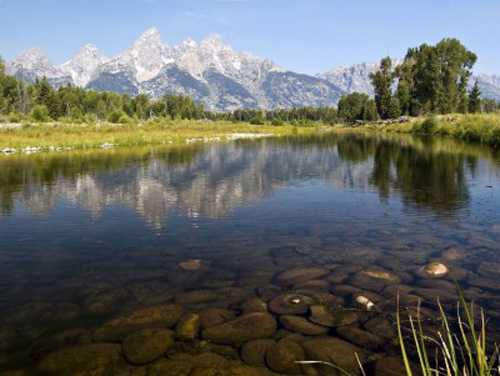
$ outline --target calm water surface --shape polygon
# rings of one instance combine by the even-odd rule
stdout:
[[[272,355],[260,355],[261,364],[253,364],[242,344],[256,338],[242,338],[235,343],[197,330],[196,318],[191,340],[176,332],[174,341],[160,360],[150,360],[138,367],[119,345],[100,345],[123,342],[128,334],[145,327],[172,328],[185,312],[200,314],[203,330],[255,311],[267,311],[267,302],[278,327],[256,337],[271,337],[279,354],[293,353],[297,360],[323,357],[317,348],[355,346],[369,369],[377,358],[397,354],[393,333],[397,291],[402,295],[401,307],[410,311],[421,298],[429,329],[437,328],[436,295],[452,314],[457,297],[450,278],[427,278],[420,269],[434,260],[447,265],[469,298],[486,308],[493,339],[500,339],[500,151],[451,141],[354,134],[325,136],[293,137],[218,144],[0,157],[0,370],[26,369],[26,374],[62,374],[81,369],[81,374],[106,375],[159,374],[188,375],[194,367],[221,367],[239,375],[267,374],[267,368],[283,374],[312,374],[311,366],[277,365]],[[171,322],[129,322],[130,312],[145,312],[144,316],[153,318],[155,310],[174,305],[184,313],[174,313]],[[376,308],[369,312],[354,304],[360,294],[375,302]],[[251,322],[256,332],[272,316],[258,313]],[[326,336],[343,339],[339,343],[319,342]],[[117,324],[119,334],[103,330]],[[289,312],[304,321],[287,320]],[[332,370],[317,368],[318,374],[330,374]],[[58,353],[73,366],[61,363]],[[309,331],[319,328],[319,337]],[[241,368],[246,362],[256,368]],[[307,306],[304,312],[295,306]],[[148,333],[140,341],[148,342]]]

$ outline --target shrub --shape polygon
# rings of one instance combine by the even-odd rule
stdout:
[[[18,113],[16,113],[11,112],[8,116],[8,121],[11,123],[20,123],[22,120],[22,115]]]
[[[123,110],[114,110],[108,115],[107,120],[112,123],[119,123],[123,115],[124,117],[124,115],[128,117]]]
[[[30,117],[34,120],[38,122],[46,122],[50,120],[49,112],[46,106],[44,105],[37,105],[35,106],[34,106],[30,113]]]
[[[264,122],[262,118],[258,117],[255,117],[250,120],[250,124],[255,125],[264,125]]]
[[[133,122],[133,119],[128,116],[127,114],[122,114],[124,115],[121,115],[118,121],[119,124],[129,124]]]
[[[284,125],[284,121],[280,119],[273,119],[271,123],[271,125],[276,126],[282,126]]]
[[[428,118],[421,122],[414,125],[412,130],[414,133],[421,134],[425,134],[427,135],[435,133],[439,123],[436,117],[433,116]]]

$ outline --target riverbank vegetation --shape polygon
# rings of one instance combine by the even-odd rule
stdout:
[[[127,94],[94,91],[68,85],[54,89],[45,78],[29,84],[6,74],[0,60],[0,148],[51,147],[87,147],[105,144],[123,145],[154,144],[197,138],[223,137],[231,133],[269,133],[278,135],[305,132],[318,129],[359,126],[376,131],[413,133],[420,135],[440,135],[500,146],[500,104],[491,99],[482,98],[477,82],[470,88],[469,80],[477,57],[456,39],[444,39],[435,46],[423,45],[417,48],[410,48],[404,60],[396,63],[388,57],[382,59],[379,70],[371,75],[375,95],[374,99],[363,93],[352,93],[341,97],[337,107],[274,109],[276,110],[240,109],[222,113],[207,111],[204,106],[185,96],[169,95],[153,101],[143,94],[132,97]]]

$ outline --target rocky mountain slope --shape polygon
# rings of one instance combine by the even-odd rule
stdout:
[[[114,58],[109,59],[101,54],[94,45],[86,45],[75,58],[60,66],[54,66],[46,56],[38,49],[28,51],[7,65],[7,72],[28,82],[32,82],[44,76],[56,87],[67,83],[101,91],[112,91],[134,95],[144,93],[153,98],[159,98],[166,94],[179,94],[188,95],[212,110],[223,111],[246,107],[255,108],[268,108],[314,106],[333,106],[344,92],[335,85],[321,78],[290,72],[271,61],[245,52],[240,52],[223,43],[219,36],[215,35],[197,43],[189,39],[176,46],[169,46],[162,41],[159,32],[155,27],[147,31],[130,47]]]
[[[133,45],[114,58],[109,58],[101,54],[95,46],[87,45],[71,60],[57,67],[37,48],[27,51],[7,64],[7,72],[27,82],[32,82],[44,76],[56,87],[69,83],[91,89],[136,95],[142,93],[157,99],[166,94],[177,94],[188,95],[211,110],[224,111],[247,107],[268,109],[288,107],[321,106],[336,105],[341,95],[354,92],[363,92],[373,96],[373,89],[368,75],[377,69],[378,63],[365,63],[348,66],[341,66],[324,73],[313,76],[291,72],[271,61],[246,52],[239,52],[223,42],[219,36],[213,35],[198,43],[192,40],[187,40],[176,46],[169,46],[162,41],[159,31],[151,27]],[[500,76],[480,74],[477,78],[484,97],[500,100]]]

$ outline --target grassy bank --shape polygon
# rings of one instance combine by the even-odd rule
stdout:
[[[129,145],[140,145],[184,142],[188,139],[203,138],[225,137],[233,133],[248,133],[281,135],[310,133],[319,127],[299,127],[288,125],[281,126],[261,125],[253,125],[246,123],[186,121],[163,121],[149,121],[141,123],[119,124],[104,123],[96,124],[43,123],[4,124],[0,124],[0,150],[6,148],[22,149],[28,147],[40,147],[44,149],[51,147],[60,147],[83,148],[97,147],[105,143],[122,146]]]
[[[414,118],[410,119],[406,122],[380,122],[362,125],[363,128],[376,131],[404,133],[411,133],[419,135],[431,135],[446,136],[468,141],[474,141],[493,146],[500,147],[500,114],[455,114],[451,115],[444,115],[425,118]]]

